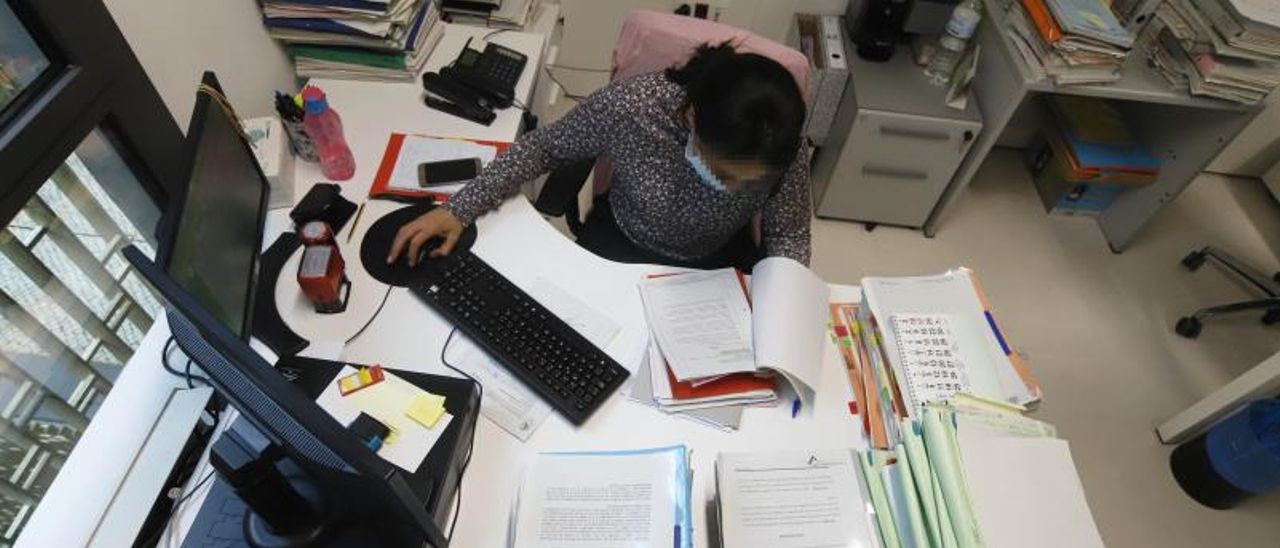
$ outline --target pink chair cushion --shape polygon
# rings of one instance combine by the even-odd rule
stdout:
[[[649,10],[638,10],[629,15],[624,24],[614,51],[613,81],[645,73],[658,71],[681,64],[689,58],[697,47],[707,43],[730,42],[738,52],[758,54],[777,61],[792,74],[803,94],[808,88],[809,64],[807,58],[798,50],[762,37],[748,31],[713,21]]]

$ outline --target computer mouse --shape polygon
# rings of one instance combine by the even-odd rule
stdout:
[[[412,263],[414,265],[421,265],[426,262],[439,259],[430,256],[431,252],[439,247],[444,243],[444,239],[440,237],[433,237],[424,242],[417,255],[417,260]],[[400,260],[396,261],[398,266],[402,266],[408,268],[411,264],[409,260],[410,255],[407,251],[401,254]]]
[[[441,264],[439,258],[430,258],[430,253],[444,243],[444,238],[437,237],[429,239],[419,250],[416,265],[410,268],[408,253],[403,253],[394,263],[388,264],[386,260],[397,233],[402,226],[424,214],[435,206],[423,205],[415,205],[393,211],[376,220],[367,230],[360,249],[360,260],[366,271],[377,281],[394,286],[409,286],[421,279],[435,265]],[[472,224],[465,228],[451,254],[463,252],[470,248],[476,239],[476,227]]]

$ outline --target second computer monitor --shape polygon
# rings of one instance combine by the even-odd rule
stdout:
[[[186,155],[188,178],[185,190],[171,204],[166,216],[158,258],[170,276],[196,297],[199,303],[244,340],[250,334],[257,261],[261,244],[269,187],[237,120],[224,103],[220,86],[212,72],[205,72],[187,135]]]

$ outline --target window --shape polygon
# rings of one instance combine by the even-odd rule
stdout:
[[[177,178],[182,136],[100,0],[0,0],[0,167],[0,290],[0,548],[14,544],[89,424],[93,421],[160,310],[159,302],[118,253],[128,244],[154,254],[156,226]]]
[[[32,37],[21,25],[13,11],[6,5],[0,4],[0,113],[20,94],[50,67],[50,61],[38,47]]]

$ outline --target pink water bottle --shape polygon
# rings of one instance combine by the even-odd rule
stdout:
[[[305,109],[304,126],[308,135],[314,142],[319,156],[322,170],[326,178],[335,181],[348,180],[354,176],[355,168],[354,158],[344,136],[341,120],[337,112],[328,106],[325,94],[319,88],[308,86],[302,93]]]

